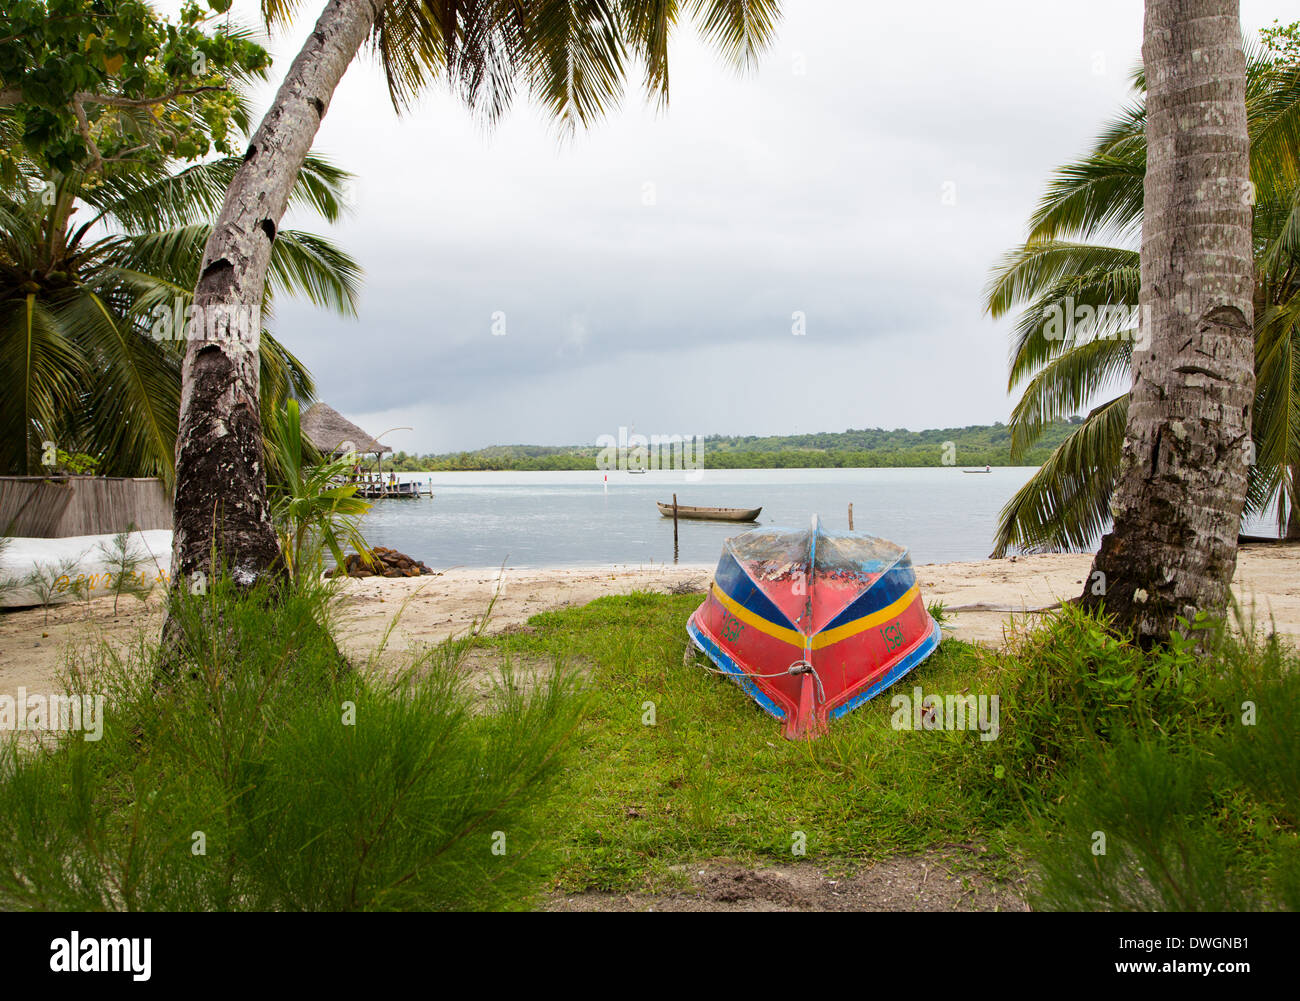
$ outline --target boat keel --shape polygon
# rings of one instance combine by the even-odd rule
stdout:
[[[814,739],[822,734],[827,728],[826,720],[817,708],[815,679],[810,670],[801,675],[801,684],[797,712],[787,714],[784,735],[787,740]]]

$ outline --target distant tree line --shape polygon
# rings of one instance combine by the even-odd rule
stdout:
[[[1000,423],[923,431],[869,429],[771,437],[718,435],[706,437],[703,458],[705,468],[883,468],[887,467],[1040,465],[1082,419],[1075,417],[1048,425],[1034,448],[1014,463],[1011,458],[1011,430]],[[595,470],[600,450],[594,446],[545,446],[513,445],[434,455],[413,455],[400,450],[384,465],[398,472],[430,471],[536,471]]]

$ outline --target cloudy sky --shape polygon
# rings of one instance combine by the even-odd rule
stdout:
[[[538,108],[522,103],[489,134],[441,90],[399,118],[391,108],[374,58],[360,59],[343,79],[315,146],[357,175],[353,214],[328,232],[365,265],[366,279],[359,320],[345,320],[296,302],[278,305],[275,332],[311,367],[322,398],[373,433],[404,424],[385,439],[399,449],[442,452],[504,443],[585,444],[628,424],[647,434],[779,434],[875,427],[919,429],[1005,421],[1011,406],[1005,375],[1009,323],[984,316],[980,296],[991,264],[1019,239],[1051,168],[1083,150],[1104,120],[1129,98],[1128,77],[1141,49],[1142,5],[1138,0],[916,0],[903,4],[831,0],[789,0],[777,42],[755,73],[739,78],[685,28],[673,40],[671,106],[658,114],[634,91],[599,127],[563,142]],[[308,2],[293,29],[271,38],[277,85],[320,4]],[[1249,33],[1288,13],[1282,3],[1242,0],[1243,25]],[[256,0],[235,0],[234,17],[256,24]],[[318,220],[298,217],[286,224],[326,230]]]

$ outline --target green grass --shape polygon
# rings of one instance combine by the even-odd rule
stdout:
[[[1044,619],[1042,626],[998,654],[950,639],[896,686],[839,720],[817,741],[786,742],[780,726],[729,680],[707,670],[703,658],[684,664],[685,622],[702,597],[636,593],[533,617],[527,627],[485,640],[511,660],[544,662],[554,658],[585,666],[588,703],[546,825],[556,839],[555,889],[625,891],[677,885],[684,866],[720,858],[748,864],[792,862],[796,834],[803,833],[807,860],[836,871],[902,853],[966,846],[969,866],[991,876],[1030,876],[1031,898],[1040,908],[1195,910],[1295,907],[1300,900],[1300,758],[1300,664],[1293,649],[1247,626],[1245,640],[1197,629],[1154,654],[1129,645],[1103,622],[1070,606]],[[918,687],[928,694],[999,694],[1000,735],[986,742],[975,732],[896,730],[890,698]],[[1258,704],[1258,721],[1243,726],[1242,705]],[[1094,854],[1096,831],[1106,832],[1107,855]]]
[[[0,908],[222,910],[516,909],[537,906],[546,890],[658,890],[682,885],[688,865],[723,860],[752,865],[804,861],[838,873],[887,857],[933,849],[988,876],[1029,876],[1035,904],[1058,909],[1192,910],[1300,907],[1300,660],[1289,646],[1246,629],[1246,640],[1201,629],[1151,654],[1126,643],[1105,622],[1068,606],[997,654],[950,639],[896,686],[836,722],[816,741],[786,742],[781,725],[700,657],[684,664],[686,620],[702,596],[635,593],[534,617],[523,628],[437,645],[395,674],[343,666],[330,635],[328,589],[244,594],[222,584],[201,597],[170,596],[182,643],[162,676],[149,642],[119,654],[105,646],[70,671],[69,691],[107,695],[103,740],[67,735],[39,750],[0,740]],[[998,739],[967,731],[896,729],[892,698],[921,688],[924,695],[998,695]],[[500,679],[484,691],[484,668]]]
[[[990,658],[977,648],[950,639],[891,691],[837,721],[818,741],[786,742],[779,724],[730,681],[705,669],[706,660],[683,665],[686,620],[701,596],[633,594],[532,617],[527,628],[485,640],[514,659],[562,658],[587,667],[588,703],[554,808],[564,847],[556,885],[568,889],[596,888],[617,891],[662,884],[675,866],[715,857],[747,862],[792,862],[797,831],[806,836],[806,859],[835,867],[943,845],[981,843],[981,865],[995,870],[1012,861],[1001,824],[989,824],[988,817],[1010,818],[1015,807],[1011,798],[988,795],[995,765],[992,742],[982,742],[974,732],[899,731],[892,728],[889,696],[921,686],[927,693],[981,692],[978,679],[989,674]]]

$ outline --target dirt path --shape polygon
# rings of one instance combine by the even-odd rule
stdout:
[[[899,856],[867,866],[849,874],[832,874],[810,863],[751,868],[715,861],[683,871],[690,887],[676,892],[617,894],[591,892],[550,897],[546,910],[619,912],[640,911],[1027,911],[1020,882],[997,882],[969,867],[969,852],[938,849],[922,855]]]

